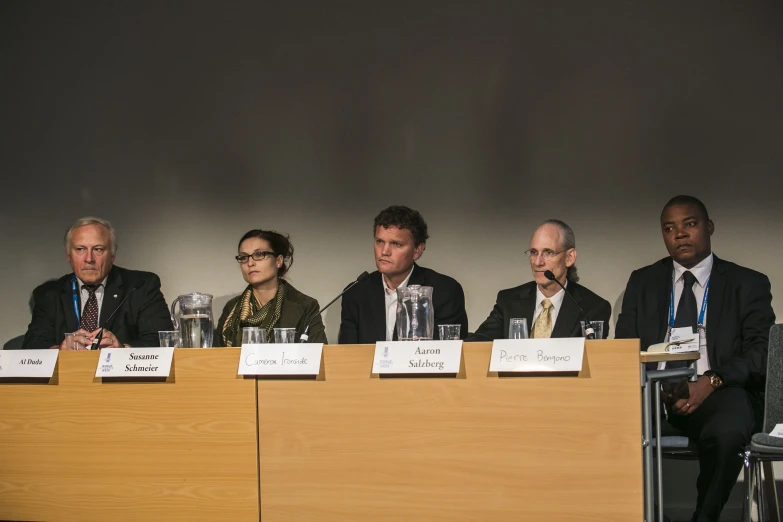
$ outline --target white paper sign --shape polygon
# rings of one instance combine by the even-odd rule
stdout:
[[[681,327],[679,328],[672,328],[669,343],[679,343],[675,345],[671,345],[666,349],[671,353],[699,352],[699,338],[698,334],[694,333],[692,327]]]
[[[323,343],[282,343],[280,344],[246,344],[241,347],[241,351],[238,370],[238,375],[319,375]]]
[[[18,377],[37,378],[52,378],[58,357],[59,350],[53,349],[40,349],[36,350],[0,350],[0,378],[14,378]]]
[[[105,348],[101,349],[95,377],[169,377],[174,351],[174,347],[151,347],[149,348]]]
[[[783,438],[783,424],[776,424],[776,425],[772,431],[771,430],[770,436],[779,437],[779,438]]]
[[[439,373],[454,374],[459,372],[462,347],[462,340],[451,340],[439,341],[405,341],[377,342],[374,355],[372,374],[396,374]]]
[[[581,371],[584,351],[584,338],[548,338],[546,339],[500,339],[493,342],[490,365],[490,371],[497,372],[532,372]]]

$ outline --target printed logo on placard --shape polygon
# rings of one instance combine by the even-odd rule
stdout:
[[[105,372],[109,372],[113,370],[113,366],[112,364],[103,364],[101,367],[101,371],[105,373]],[[112,353],[107,351],[107,356],[105,362],[109,363],[111,358]]]

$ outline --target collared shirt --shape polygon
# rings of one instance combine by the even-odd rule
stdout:
[[[105,286],[108,276],[99,284],[99,285],[95,292],[96,297],[98,306],[98,317],[100,317],[100,312],[102,308],[102,304],[105,291]],[[85,288],[85,284],[81,279],[77,278],[78,283],[79,285],[81,301],[81,306],[80,313],[83,314],[86,303],[89,298],[89,291]]]
[[[552,308],[550,310],[551,321],[553,329],[559,312],[560,308],[561,309],[565,294],[562,288],[555,294],[548,298],[552,304]],[[533,318],[533,323],[528,327],[532,333],[532,328],[543,309],[542,301],[547,298],[543,294],[537,284],[536,289],[536,305]],[[566,281],[566,288],[569,281]]]
[[[699,263],[690,269],[696,280],[693,285],[693,290],[697,305],[697,311],[701,310],[705,289],[710,278],[714,257],[712,253]],[[683,275],[688,269],[684,267],[675,261],[673,262],[674,313],[676,317],[678,307],[684,288],[684,282]],[[700,358],[697,362],[696,366],[698,375],[702,375],[706,371],[710,370],[710,365],[705,343],[700,343]],[[705,308],[704,315],[703,326],[706,327],[707,319],[707,311]],[[661,369],[665,367],[665,362],[658,365]]]
[[[394,330],[396,323],[396,316],[398,297],[396,290],[391,290],[387,284],[383,275],[381,277],[385,295],[386,317],[386,341],[393,341]],[[405,279],[398,287],[399,288],[407,287],[410,278],[413,271],[413,266]]]

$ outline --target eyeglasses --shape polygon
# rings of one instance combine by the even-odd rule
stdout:
[[[260,261],[264,260],[268,256],[275,256],[275,252],[265,251],[256,251],[249,255],[243,254],[237,255],[235,258],[238,263],[243,264],[247,263],[250,256],[255,261]]]
[[[547,261],[548,261],[561,253],[565,252],[567,249],[556,252],[552,251],[553,250],[545,249],[540,252],[535,249],[530,249],[524,252],[532,259],[538,258],[539,254]]]

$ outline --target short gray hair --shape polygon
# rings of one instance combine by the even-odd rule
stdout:
[[[77,219],[69,228],[66,232],[64,239],[64,244],[66,252],[69,252],[73,230],[88,225],[100,225],[105,227],[109,232],[111,244],[111,254],[115,256],[118,247],[115,230],[109,221],[96,217],[88,216]]]
[[[562,221],[557,219],[548,219],[539,226],[550,225],[554,225],[558,227],[561,233],[561,249],[566,250],[576,248],[575,235],[573,230],[569,225]],[[567,268],[567,280],[576,283],[579,281],[578,271],[575,264]]]

